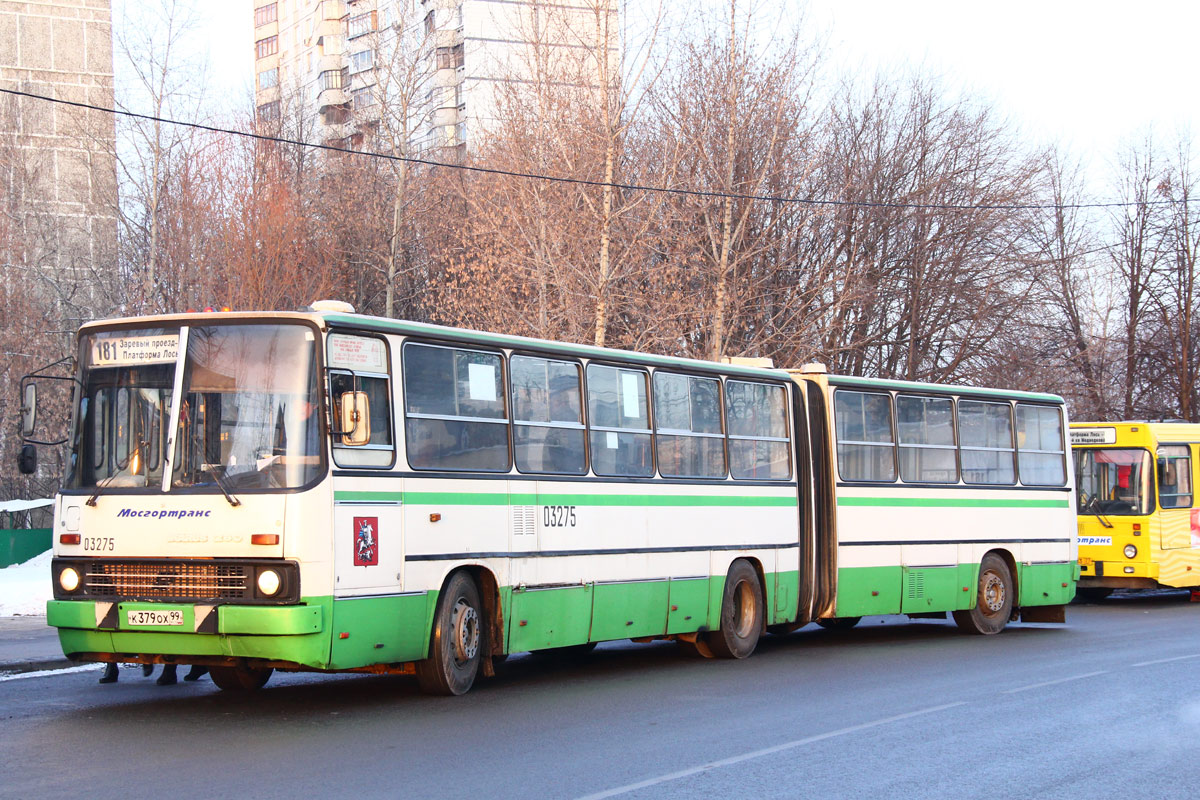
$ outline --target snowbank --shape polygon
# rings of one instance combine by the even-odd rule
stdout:
[[[47,551],[21,564],[11,566],[0,570],[0,616],[33,615],[45,615],[47,602],[51,596],[50,564],[53,552]]]

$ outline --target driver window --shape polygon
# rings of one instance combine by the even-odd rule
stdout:
[[[1193,502],[1189,447],[1185,445],[1160,446],[1157,455],[1157,471],[1160,504],[1163,509],[1192,507]]]
[[[388,349],[384,338],[330,334],[327,349],[333,457],[336,465],[343,467],[391,467],[396,459]],[[365,445],[350,445],[337,432],[342,423],[342,402],[353,392],[365,393],[367,400],[370,437]]]

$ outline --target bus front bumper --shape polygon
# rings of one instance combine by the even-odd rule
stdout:
[[[1153,588],[1157,586],[1158,572],[1158,564],[1143,562],[1117,561],[1103,561],[1084,557],[1079,557],[1080,575],[1077,584],[1083,588]]]
[[[47,602],[47,624],[57,628],[64,653],[69,657],[96,661],[88,654],[131,654],[145,656],[177,656],[186,663],[188,656],[240,657],[289,662],[312,667],[323,667],[329,660],[329,636],[323,632],[328,613],[323,602],[316,602],[285,606],[205,605],[139,602],[115,602],[52,600]]]

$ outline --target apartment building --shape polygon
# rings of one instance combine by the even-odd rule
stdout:
[[[0,94],[0,213],[7,224],[0,239],[0,260],[20,269],[37,270],[50,280],[61,270],[82,274],[114,264],[118,226],[115,214],[116,192],[115,129],[112,115],[59,105],[34,98]],[[49,0],[18,2],[0,0],[0,88],[108,107],[113,105],[113,64],[110,0]],[[75,302],[82,304],[84,295],[74,293]]]
[[[255,10],[256,99],[260,125],[281,125],[283,130],[311,133],[311,140],[357,145],[370,138],[387,149],[461,154],[503,116],[506,96],[541,85],[595,86],[601,74],[615,74],[619,60],[616,0],[273,0],[259,0]]]

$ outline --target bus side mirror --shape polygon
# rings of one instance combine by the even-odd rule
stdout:
[[[35,446],[31,444],[25,444],[21,446],[18,458],[18,469],[21,474],[31,475],[36,473],[37,467],[37,452]]]
[[[37,397],[36,384],[29,382],[22,387],[21,426],[21,433],[23,438],[32,436],[35,430]]]
[[[370,427],[369,400],[366,392],[356,391],[342,393],[339,400],[340,418],[340,430],[342,438],[341,444],[349,446],[361,446],[369,443],[371,436]]]

